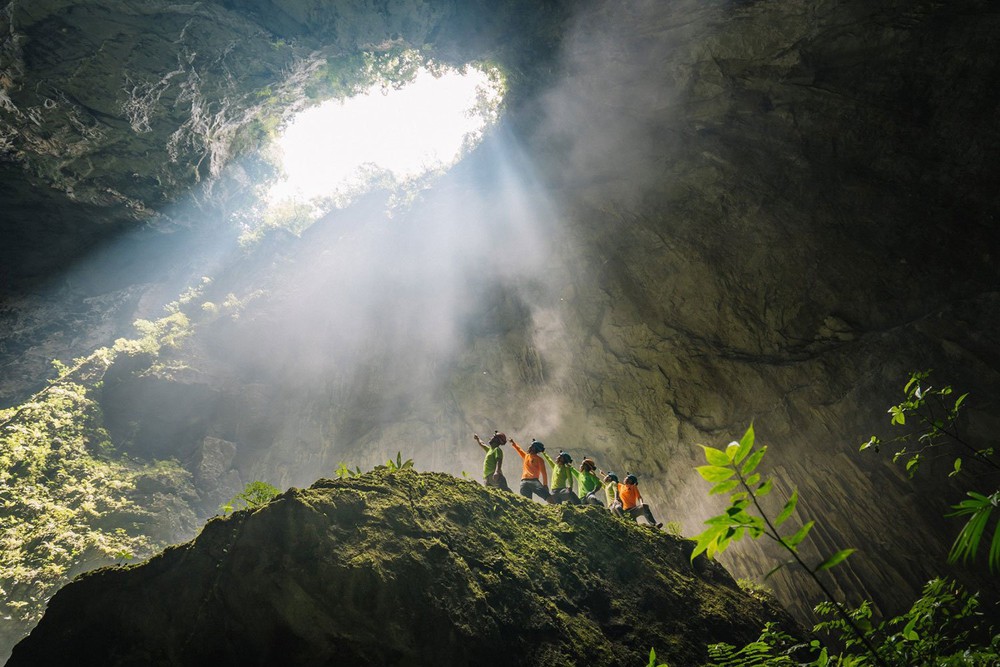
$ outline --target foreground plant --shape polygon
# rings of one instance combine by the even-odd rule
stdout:
[[[766,578],[788,563],[794,563],[811,578],[861,643],[865,645],[876,664],[886,666],[864,632],[837,601],[818,574],[839,564],[856,550],[851,548],[839,550],[817,565],[811,566],[804,561],[797,549],[816,523],[810,520],[794,532],[783,532],[778,529],[794,514],[798,500],[796,489],[777,516],[770,518],[761,506],[760,499],[772,492],[773,478],[765,479],[756,471],[767,450],[766,446],[754,450],[755,436],[752,424],[739,441],[730,443],[725,450],[702,446],[708,464],[695,468],[705,480],[714,483],[709,495],[730,493],[729,505],[724,512],[705,521],[708,528],[695,537],[696,545],[691,556],[692,561],[703,552],[710,558],[723,551],[733,542],[748,536],[754,539],[766,537],[780,545],[791,556],[790,560],[779,564],[767,574]]]
[[[920,597],[906,613],[873,625],[871,605],[867,602],[846,612],[855,626],[863,628],[869,641],[878,651],[880,663],[894,667],[991,667],[1000,663],[1000,636],[993,628],[984,626],[978,594],[971,594],[953,582],[945,579],[934,579],[926,584]],[[815,609],[818,616],[828,619],[818,622],[813,631],[830,633],[844,649],[839,652],[831,652],[816,641],[802,642],[768,624],[757,640],[739,648],[724,643],[708,646],[710,662],[705,667],[859,667],[871,664],[868,649],[860,643],[852,627],[847,626],[831,603],[822,602]]]
[[[979,448],[967,441],[960,432],[958,421],[968,393],[964,393],[953,399],[954,391],[950,385],[936,387],[930,384],[931,371],[913,371],[903,390],[904,400],[888,409],[892,426],[904,430],[885,442],[874,435],[860,447],[861,451],[870,450],[878,453],[883,446],[890,443],[899,448],[893,453],[893,463],[905,459],[905,467],[911,479],[923,462],[938,454],[953,457],[949,478],[967,472],[970,467],[966,462],[995,479],[1000,470],[994,447]],[[975,559],[992,523],[992,539],[986,540],[990,545],[987,555],[988,568],[993,572],[1000,572],[1000,512],[995,521],[990,522],[994,509],[1000,506],[1000,488],[990,493],[967,491],[967,498],[952,507],[953,511],[945,516],[968,517],[966,522],[952,546],[948,557],[949,563],[966,562]],[[983,483],[977,475],[976,483]]]

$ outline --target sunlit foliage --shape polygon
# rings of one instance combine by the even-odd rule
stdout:
[[[136,480],[144,475],[184,476],[177,463],[142,464],[112,455],[113,449],[100,423],[100,411],[84,385],[65,381],[47,391],[39,399],[18,407],[19,417],[0,431],[0,614],[5,619],[26,622],[35,621],[44,603],[69,577],[92,565],[148,555],[159,546],[148,537],[146,525],[153,515],[137,502]],[[7,420],[16,410],[0,410],[0,420]]]
[[[166,544],[164,531],[155,529],[160,519],[152,497],[166,489],[190,489],[190,475],[175,461],[140,462],[118,454],[103,426],[101,409],[95,398],[104,374],[118,355],[147,355],[153,361],[163,349],[176,347],[191,331],[191,321],[177,309],[160,320],[135,322],[139,337],[119,340],[69,364],[53,361],[58,376],[23,404],[0,411],[0,618],[19,624],[36,622],[47,599],[71,577],[93,567],[145,557]],[[146,479],[157,492],[137,488]],[[158,509],[176,519],[175,507]]]
[[[255,480],[248,483],[244,489],[220,507],[221,514],[226,515],[235,511],[245,509],[256,509],[265,505],[281,493],[280,489],[264,481]]]

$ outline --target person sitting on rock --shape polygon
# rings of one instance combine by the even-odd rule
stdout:
[[[605,492],[607,500],[608,509],[616,516],[622,516],[622,504],[619,498],[618,492],[619,480],[618,476],[613,472],[607,472],[601,471],[603,478]]]
[[[553,504],[565,503],[576,505],[580,505],[580,499],[573,490],[574,479],[571,454],[561,450],[555,460],[543,452],[542,455],[552,467],[553,471],[552,488],[552,500]]]
[[[662,523],[656,522],[649,508],[645,503],[637,486],[638,482],[637,478],[634,474],[628,473],[625,478],[624,483],[618,484],[618,495],[621,502],[622,512],[637,520],[639,516],[643,516],[653,528],[662,528]]]
[[[597,496],[597,492],[601,491],[604,485],[596,473],[597,467],[594,460],[585,456],[578,470],[570,468],[570,470],[577,482],[579,490],[580,499],[582,504],[588,505],[605,506]]]
[[[519,494],[527,498],[537,495],[544,500],[551,502],[551,496],[548,486],[548,480],[545,462],[540,455],[544,450],[544,444],[534,439],[526,452],[511,438],[510,443],[523,460],[522,473]]]
[[[502,471],[503,453],[501,446],[507,442],[506,434],[495,431],[493,436],[487,444],[483,442],[478,434],[474,434],[474,439],[485,452],[484,466],[483,470],[484,482],[485,486],[498,488],[507,491],[511,491]]]

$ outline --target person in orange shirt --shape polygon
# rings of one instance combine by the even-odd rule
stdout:
[[[523,460],[521,483],[519,491],[521,495],[527,498],[537,495],[547,502],[551,502],[551,496],[548,486],[548,479],[545,463],[540,455],[544,450],[544,444],[534,439],[525,452],[513,439],[509,439],[510,444]]]
[[[640,515],[644,517],[650,525],[656,528],[662,528],[662,523],[656,522],[649,508],[645,503],[637,486],[638,482],[637,477],[630,473],[626,475],[624,483],[618,484],[618,496],[621,503],[621,509],[623,513],[637,520]]]

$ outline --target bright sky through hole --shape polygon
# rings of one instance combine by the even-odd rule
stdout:
[[[359,169],[367,163],[393,172],[397,181],[452,165],[459,157],[466,136],[479,137],[489,119],[476,111],[477,93],[486,95],[492,105],[499,101],[500,92],[491,84],[483,71],[469,67],[466,73],[451,70],[438,77],[421,68],[414,80],[398,90],[383,91],[379,88],[344,101],[330,100],[297,115],[278,141],[287,178],[273,186],[268,198],[272,203],[291,198],[301,201],[336,195],[349,189],[358,181]]]

